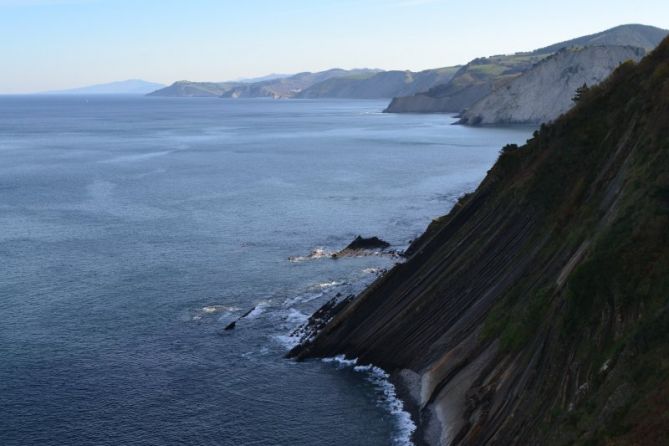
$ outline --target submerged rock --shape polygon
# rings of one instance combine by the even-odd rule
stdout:
[[[249,310],[241,316],[232,322],[227,325],[224,329],[224,331],[229,331],[235,329],[236,327],[237,322],[246,317],[253,312],[256,308],[256,306],[255,306]]]
[[[316,311],[309,318],[306,323],[294,330],[291,336],[299,338],[299,342],[297,346],[292,349],[287,355],[287,357],[295,357],[302,351],[303,345],[307,343],[317,335],[332,319],[338,312],[354,299],[355,295],[349,295],[343,298],[340,292],[335,297],[329,300]]]

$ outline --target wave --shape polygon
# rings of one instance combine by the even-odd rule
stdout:
[[[314,286],[320,289],[325,289],[338,286],[344,284],[344,282],[334,281],[328,281],[330,282],[326,282],[320,283]]]
[[[337,364],[338,368],[352,368],[355,372],[364,373],[368,382],[372,383],[375,387],[384,396],[378,399],[378,404],[391,414],[395,420],[395,427],[391,441],[392,446],[414,446],[411,438],[416,429],[416,426],[411,417],[410,413],[405,410],[403,402],[398,398],[395,387],[389,380],[390,376],[382,369],[373,365],[358,365],[357,359],[348,359],[343,355],[339,355],[334,357],[321,359],[326,363],[333,363]]]
[[[166,151],[162,151],[150,152],[138,154],[125,155],[119,156],[114,158],[101,161],[99,163],[109,163],[128,162],[132,162],[141,161],[157,157],[168,155],[174,152],[174,150],[168,150]]]
[[[289,298],[285,300],[283,306],[286,307],[291,307],[294,305],[307,303],[322,297],[325,295],[322,291],[317,293],[307,293],[298,295],[294,297]]]
[[[217,305],[208,305],[195,310],[195,314],[189,318],[194,321],[202,320],[206,316],[211,316],[221,314],[219,320],[220,320],[230,314],[239,311],[241,308],[233,306]]]
[[[297,263],[309,260],[313,260],[325,258],[331,258],[335,252],[330,250],[328,250],[322,247],[318,247],[313,249],[309,255],[305,256],[293,256],[289,257],[289,261],[293,263]]]
[[[263,312],[264,314],[265,309],[270,306],[270,302],[268,301],[265,301],[258,303],[249,313],[242,317],[245,319],[249,319],[251,320],[256,318],[262,314]]]

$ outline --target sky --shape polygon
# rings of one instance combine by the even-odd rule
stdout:
[[[476,57],[530,50],[625,23],[641,23],[669,29],[669,0],[564,0],[548,2],[531,0],[242,0],[0,0],[0,93],[26,93],[74,87],[137,78],[168,84],[178,80],[219,81],[260,76],[272,73],[292,73],[333,68],[424,69],[462,64]]]

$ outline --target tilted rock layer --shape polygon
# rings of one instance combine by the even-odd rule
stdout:
[[[645,54],[645,49],[623,46],[603,46],[599,47],[573,48],[565,49],[539,63],[521,76],[513,80],[508,84],[494,91],[462,113],[461,123],[470,124],[529,123],[540,123],[554,120],[573,106],[573,98],[578,88],[584,85],[592,86],[598,84],[609,76],[620,64],[630,60],[639,61]]]
[[[341,354],[381,366],[405,385],[419,428],[417,443],[452,445],[665,445],[669,434],[669,172],[669,43],[668,39],[637,65],[627,62],[598,87],[591,88],[572,110],[551,125],[544,125],[524,147],[507,146],[476,192],[462,198],[449,215],[435,221],[410,249],[407,262],[396,266],[350,303],[344,306],[313,340],[292,352],[300,358]]]

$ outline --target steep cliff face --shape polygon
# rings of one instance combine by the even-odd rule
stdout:
[[[535,63],[566,48],[579,48],[595,46],[629,46],[646,50],[651,50],[667,35],[669,31],[645,25],[622,25],[602,32],[554,44],[547,47],[528,52],[511,55],[476,59],[468,64],[448,82],[412,96],[394,98],[386,111],[393,113],[459,113],[469,108],[490,94],[503,90],[515,78],[531,69]],[[580,66],[557,68],[561,69],[547,77],[561,77],[563,69],[576,70]],[[555,86],[545,83],[542,87],[550,90]],[[560,98],[561,103],[568,100],[572,97]],[[551,67],[555,65],[547,65],[543,68]]]
[[[599,47],[573,48],[564,49],[544,60],[506,85],[497,89],[462,113],[460,122],[464,124],[539,123],[552,121],[570,109],[574,105],[572,100],[578,88],[585,84],[596,85],[608,77],[620,64],[629,60],[638,61],[645,55],[645,49],[623,46],[603,46]]]
[[[315,84],[298,94],[297,98],[341,98],[372,99],[389,98],[402,95],[411,95],[419,91],[425,91],[437,85],[448,82],[460,67],[448,67],[417,72],[405,71],[389,71],[378,73],[368,76],[351,76],[334,78]]]
[[[419,442],[448,445],[662,445],[669,437],[669,187],[669,39],[637,65],[625,63],[604,83],[591,89],[572,110],[551,125],[543,126],[524,147],[507,146],[476,192],[462,198],[449,215],[434,221],[423,236],[412,244],[407,262],[396,266],[350,303],[344,305],[316,337],[291,352],[299,358],[343,354],[384,367],[405,385],[421,428]]]
[[[401,96],[395,97],[385,111],[389,113],[413,113],[417,112],[428,113],[456,113],[485,97],[498,87],[504,85],[530,68],[549,54],[525,54],[495,56],[475,59],[458,70],[449,81],[433,87],[422,93],[418,93],[412,96]]]

